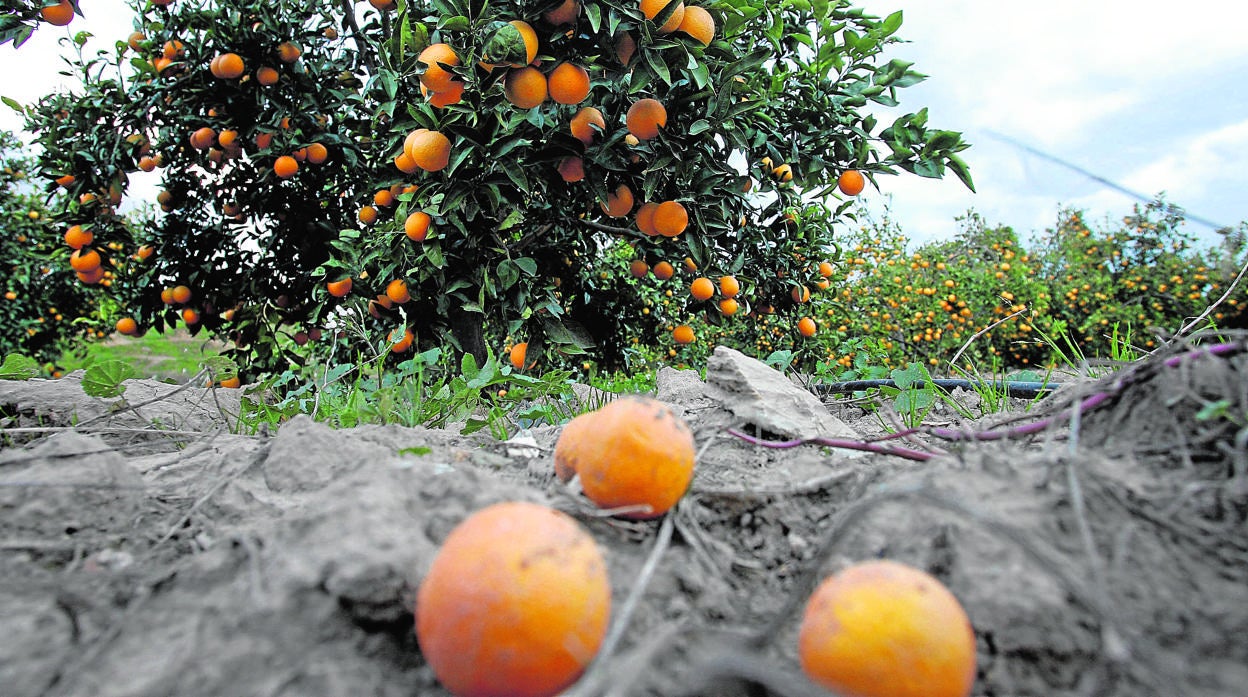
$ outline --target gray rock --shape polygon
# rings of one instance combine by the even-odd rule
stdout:
[[[656,393],[655,398],[670,405],[686,408],[704,407],[710,405],[705,384],[696,370],[679,370],[665,366],[660,368],[656,376]]]
[[[791,438],[829,437],[852,439],[861,438],[847,424],[830,414],[817,397],[795,385],[782,374],[762,362],[727,347],[717,346],[708,362],[707,369],[706,394],[739,418],[763,430]]]

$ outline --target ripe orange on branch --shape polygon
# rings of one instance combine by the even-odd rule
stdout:
[[[670,0],[676,5],[663,25],[658,28],[659,33],[664,34],[673,32],[681,25],[687,8],[682,0]],[[640,8],[647,20],[654,20],[669,4],[669,0],[640,0]]]
[[[667,120],[667,113],[665,107],[657,100],[650,98],[643,98],[634,103],[629,109],[626,116],[626,126],[632,135],[641,140],[649,140],[655,138],[658,134],[660,129],[666,126]]]
[[[296,174],[299,168],[298,161],[293,157],[288,155],[284,155],[277,158],[274,164],[274,173],[280,178],[288,178]]]
[[[841,192],[849,196],[856,196],[864,190],[865,186],[865,179],[861,172],[857,170],[847,170],[838,177],[838,187]]]
[[[704,301],[709,299],[714,295],[715,289],[715,285],[709,278],[703,277],[698,277],[690,284],[690,292],[696,301]]]
[[[423,211],[415,211],[409,215],[405,221],[405,233],[408,238],[414,241],[424,241],[427,237],[431,225],[432,219],[430,215]]]
[[[440,132],[423,129],[419,129],[410,133],[405,142],[405,152],[417,166],[426,171],[431,172],[440,171],[448,165],[449,161],[451,146],[449,138]]]
[[[567,514],[534,503],[506,502],[489,506],[469,516],[449,533],[420,584],[415,605],[415,629],[422,654],[443,686],[458,697],[489,697],[493,696],[548,697],[559,693],[578,679],[597,652],[605,636],[610,613],[611,591],[605,561],[592,536]]]
[[[435,43],[425,48],[418,56],[417,60],[427,66],[425,71],[419,78],[421,84],[433,92],[445,91],[451,88],[452,81],[456,80],[455,74],[442,65],[453,67],[460,65],[460,59],[451,46],[444,43]]]
[[[548,88],[546,76],[533,66],[526,66],[519,69],[511,70],[506,77],[504,83],[504,94],[509,102],[522,109],[532,109],[542,104],[548,96]]]
[[[238,55],[234,53],[225,53],[219,55],[212,60],[210,64],[210,71],[215,77],[223,79],[235,79],[241,76],[245,71],[245,65],[243,59]]]
[[[653,221],[653,226],[656,232],[665,237],[674,237],[685,231],[688,225],[688,213],[683,205],[675,201],[668,201],[658,205],[654,212]]]
[[[588,96],[590,89],[590,80],[588,72],[582,67],[569,62],[562,62],[553,69],[548,77],[548,91],[551,99],[558,103],[567,105],[578,104]]]
[[[73,7],[69,0],[60,0],[58,4],[51,6],[45,6],[40,9],[40,15],[44,21],[56,26],[66,26],[71,22],[74,16],[74,12]]]
[[[704,46],[708,46],[714,38],[715,32],[715,23],[710,13],[702,7],[694,5],[687,5],[682,20],[679,24],[677,31],[683,32],[696,40]]]
[[[586,145],[590,145],[599,133],[592,127],[597,126],[599,130],[605,131],[606,127],[605,119],[601,111],[593,107],[584,107],[577,112],[570,121],[569,127],[572,135]]]
[[[601,209],[609,216],[617,218],[626,216],[632,209],[634,204],[634,197],[630,188],[626,185],[620,184],[614,192],[609,194],[606,201],[600,203]]]

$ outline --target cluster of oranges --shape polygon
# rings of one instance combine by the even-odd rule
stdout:
[[[540,504],[512,501],[489,505],[469,516],[449,533],[420,582],[415,604],[415,629],[423,656],[446,689],[459,696],[513,694],[540,697],[557,694],[579,679],[601,648],[609,626],[612,592],[605,556],[591,534],[571,516]],[[797,652],[806,676],[833,691],[870,697],[967,697],[976,673],[976,644],[970,620],[953,594],[931,575],[897,562],[878,560],[852,565],[825,579],[808,600],[799,630]],[[693,437],[687,425],[664,402],[627,395],[573,419],[562,428],[554,453],[554,474],[563,483],[577,478],[586,497],[603,510],[625,518],[649,519],[669,511],[687,491],[692,478],[695,455]]]

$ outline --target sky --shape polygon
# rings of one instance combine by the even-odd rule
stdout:
[[[879,17],[901,9],[905,20],[898,35],[909,43],[893,45],[886,57],[909,60],[930,79],[900,92],[901,107],[879,111],[882,122],[928,106],[930,127],[960,131],[972,147],[961,154],[970,166],[979,193],[969,193],[954,176],[934,182],[909,175],[879,178],[880,192],[870,188],[862,196],[873,212],[882,212],[885,204],[911,240],[949,239],[960,229],[955,219],[973,208],[991,224],[1008,224],[1024,236],[1054,225],[1060,205],[1085,210],[1087,220],[1113,223],[1130,213],[1136,199],[1036,153],[1042,153],[1149,198],[1160,192],[1193,216],[1234,227],[1248,215],[1248,51],[1242,28],[1248,23],[1248,6],[1229,0],[1189,0],[1179,5],[1151,0],[1049,0],[1041,4],[993,0],[858,0],[856,4]],[[0,94],[28,104],[64,82],[57,39],[69,36],[65,30],[46,26],[18,51],[0,45]],[[82,0],[86,18],[76,18],[68,29],[96,34],[86,49],[103,48],[132,32],[130,13],[121,0]],[[1209,226],[1189,222],[1188,231],[1211,244],[1220,239]],[[22,120],[6,106],[0,106],[0,128],[19,129]]]

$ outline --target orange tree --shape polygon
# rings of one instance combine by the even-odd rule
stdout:
[[[817,279],[814,262],[835,250],[834,227],[847,215],[837,181],[851,169],[871,179],[900,169],[934,178],[952,170],[970,187],[959,133],[929,129],[924,109],[882,125],[863,108],[870,102],[895,106],[898,91],[923,79],[908,63],[881,58],[901,24],[900,12],[880,20],[842,3],[727,0],[703,7],[659,0],[373,2],[363,11],[253,0],[141,5],[136,34],[117,44],[117,54],[82,61],[83,91],[46,99],[29,113],[45,152],[40,167],[48,179],[75,175],[58,224],[95,224],[138,169],[160,171],[164,217],[135,241],[101,223],[96,239],[125,245],[124,255],[100,255],[127,277],[113,286],[124,311],[157,328],[180,322],[234,339],[236,350],[258,367],[276,367],[308,350],[299,339],[354,314],[374,342],[389,336],[397,352],[448,344],[477,356],[511,338],[529,342],[530,356],[593,350],[606,366],[619,365],[628,326],[656,328],[699,313],[715,318],[719,299],[698,301],[682,290],[669,318],[645,314],[634,285],[599,267],[605,250],[624,239],[652,267],[664,259],[691,274],[733,274],[741,280],[740,317],[760,306],[788,312],[793,284]],[[794,215],[816,199],[824,215]]]
[[[0,46],[11,41],[16,48],[21,45],[41,26],[64,26],[70,24],[76,15],[81,15],[78,0],[5,0],[0,6]]]
[[[432,344],[450,339],[462,350],[483,354],[487,327],[541,345],[571,352],[593,346],[606,365],[617,364],[628,325],[642,320],[634,288],[596,263],[613,240],[627,239],[647,266],[686,259],[703,274],[739,274],[747,289],[740,302],[785,305],[793,282],[811,271],[804,254],[832,246],[832,225],[844,208],[810,225],[783,215],[806,197],[831,197],[840,174],[851,169],[879,175],[899,169],[940,177],[949,167],[970,186],[967,170],[955,153],[965,147],[957,133],[929,130],[924,110],[901,117],[885,129],[860,109],[870,101],[893,106],[897,91],[922,79],[906,62],[879,60],[901,23],[900,12],[880,21],[842,3],[774,3],[738,0],[702,8],[676,1],[495,2],[485,6],[459,0],[440,0],[427,4],[410,3],[393,15],[392,32],[376,45],[382,66],[368,83],[380,122],[388,125],[370,149],[374,160],[394,164],[379,186],[410,179],[419,189],[400,196],[393,221],[361,236],[325,266],[326,277],[351,275],[406,283],[412,300],[400,306]],[[684,313],[715,313],[714,305],[680,293]],[[421,216],[417,235],[398,236],[412,215]]]
[[[48,219],[48,211],[30,176],[34,162],[22,152],[19,141],[9,132],[0,132],[0,242],[0,256],[6,268],[0,286],[0,356],[18,352],[43,363],[56,360],[66,349],[88,337],[95,338],[101,327],[96,299],[74,278],[75,272],[64,266],[63,240]]]
[[[312,313],[310,272],[327,258],[328,246],[354,217],[348,198],[362,183],[356,136],[359,109],[354,52],[335,39],[332,19],[291,3],[232,2],[213,4],[143,4],[135,33],[117,42],[115,54],[79,60],[83,89],[47,97],[29,111],[29,125],[43,149],[40,168],[47,179],[69,178],[66,202],[55,220],[64,227],[83,226],[94,231],[93,249],[109,264],[123,271],[124,280],[113,286],[123,315],[135,317],[142,328],[184,325],[193,333],[205,329],[233,340],[238,352],[251,355],[260,366],[276,366],[295,356],[277,336],[301,326]],[[155,172],[161,183],[156,199],[164,215],[138,239],[127,238],[113,213],[135,172]],[[112,253],[100,244],[123,244],[123,253]]]

